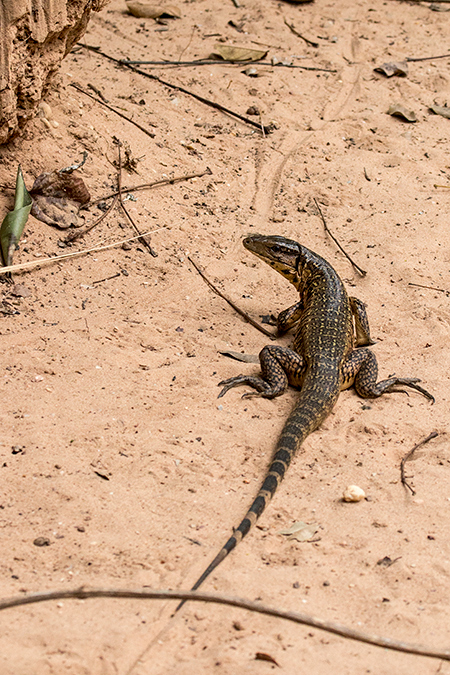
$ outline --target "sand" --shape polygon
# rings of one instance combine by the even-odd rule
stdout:
[[[352,389],[342,393],[331,416],[308,438],[275,497],[253,531],[204,584],[204,588],[310,614],[360,630],[438,648],[447,646],[450,617],[450,505],[448,435],[449,383],[449,190],[434,185],[450,185],[449,120],[429,112],[429,105],[449,103],[449,59],[410,62],[408,76],[388,78],[373,71],[381,63],[448,53],[449,13],[432,11],[426,3],[317,0],[305,5],[243,0],[240,7],[215,0],[177,3],[182,17],[162,24],[129,16],[122,1],[115,0],[90,23],[83,42],[117,58],[186,61],[208,57],[217,43],[269,50],[268,57],[319,70],[255,64],[259,77],[243,74],[248,65],[145,66],[151,73],[244,115],[252,105],[261,112],[248,118],[277,126],[269,135],[177,91],[125,69],[84,48],[68,55],[46,98],[57,127],[36,118],[21,137],[0,149],[0,184],[13,185],[19,161],[29,188],[40,173],[67,166],[89,154],[80,172],[95,200],[110,193],[117,181],[117,138],[128,146],[137,171],[121,176],[124,187],[211,170],[211,175],[136,193],[126,204],[141,232],[159,229],[151,236],[156,258],[139,242],[14,274],[15,287],[2,283],[1,353],[2,375],[0,530],[1,598],[44,590],[96,587],[188,589],[239,523],[264,477],[278,434],[297,396],[294,390],[275,400],[242,400],[238,389],[217,400],[219,380],[259,368],[221,356],[221,349],[256,354],[268,341],[210,290],[187,259],[190,255],[219,287],[255,318],[280,311],[297,300],[294,288],[242,248],[241,239],[249,232],[287,235],[323,255],[338,271],[351,294],[366,302],[381,375],[417,376],[436,397],[435,406],[415,392],[362,401]],[[13,609],[0,613],[1,675],[151,675],[297,673],[450,674],[449,664],[363,645],[310,628],[225,607],[188,604],[171,620],[174,602],[100,599],[63,601]],[[67,235],[31,217],[14,260],[18,263],[130,238],[135,232],[118,208],[88,234],[68,248],[57,243]],[[72,87],[71,83],[100,90],[111,105],[149,131],[153,137]],[[300,520],[316,527],[312,541],[289,540],[279,532]],[[405,468],[414,496],[400,482],[400,459],[434,430],[440,435],[418,450]],[[318,200],[331,232],[368,275],[360,276],[325,231],[313,200]],[[418,122],[410,123],[386,113],[393,102],[415,111]],[[368,499],[344,504],[341,494],[350,483],[363,488]],[[11,191],[1,191],[2,214],[11,206]],[[95,205],[85,215],[84,225],[102,213]],[[311,46],[288,29],[285,21],[318,46]],[[270,655],[278,664],[255,659],[258,652]]]

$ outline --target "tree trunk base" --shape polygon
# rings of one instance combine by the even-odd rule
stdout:
[[[109,0],[3,0],[0,4],[0,145],[5,143],[20,131],[29,119],[35,116],[38,105],[61,61],[85,32],[91,11],[98,11],[107,4]]]

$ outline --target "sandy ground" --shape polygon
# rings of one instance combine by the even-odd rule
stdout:
[[[140,244],[100,252],[14,275],[30,292],[14,297],[11,284],[2,283],[3,313],[1,321],[2,367],[0,534],[1,596],[82,586],[189,588],[244,515],[265,473],[278,434],[296,396],[295,390],[276,400],[242,400],[238,389],[217,401],[219,380],[258,368],[219,355],[224,348],[255,355],[267,341],[209,289],[186,258],[190,254],[229,295],[254,317],[283,309],[296,300],[294,288],[243,249],[240,241],[247,232],[283,234],[301,242],[331,261],[352,293],[367,303],[381,375],[418,376],[437,399],[434,406],[414,392],[363,402],[353,390],[342,393],[333,414],[309,437],[273,501],[255,529],[206,582],[203,589],[259,599],[279,608],[298,610],[369,632],[437,647],[448,647],[450,616],[450,504],[448,434],[449,382],[449,190],[434,185],[450,185],[449,120],[428,112],[431,104],[449,102],[449,59],[410,63],[408,76],[388,79],[372,70],[385,61],[447,53],[450,15],[422,4],[360,0],[295,5],[243,0],[241,8],[216,0],[178,3],[182,18],[163,25],[126,15],[122,1],[115,0],[91,22],[84,42],[118,58],[190,60],[209,56],[218,41],[254,48],[269,47],[269,56],[325,71],[255,65],[260,77],[250,78],[239,65],[153,68],[150,72],[245,115],[250,105],[259,108],[264,125],[276,121],[277,129],[269,135],[83,49],[67,57],[46,100],[59,127],[50,129],[37,118],[20,138],[0,150],[0,184],[12,185],[19,161],[29,188],[38,174],[72,164],[87,150],[89,156],[81,173],[95,199],[108,194],[117,182],[115,137],[129,145],[138,173],[122,175],[125,186],[212,169],[212,175],[139,193],[127,204],[142,232],[162,228],[152,236],[155,258]],[[65,601],[12,609],[0,614],[1,675],[139,675],[207,673],[421,674],[450,673],[450,664],[370,647],[319,631],[229,608],[189,604],[172,620],[173,603],[120,600]],[[118,209],[69,250],[57,244],[64,234],[30,217],[16,263],[111,242],[134,234]],[[70,86],[72,82],[96,87],[118,110],[154,133],[154,139]],[[418,451],[406,469],[417,494],[412,495],[400,484],[400,458],[434,429],[440,435]],[[317,523],[318,533],[312,542],[289,541],[278,532],[298,521]],[[368,275],[361,278],[326,234],[312,199],[320,201],[330,229]],[[365,489],[368,499],[354,505],[341,502],[342,490],[352,482]],[[385,113],[396,101],[417,112],[413,125]],[[284,19],[319,47],[308,45],[287,28]],[[3,214],[11,206],[11,192],[4,190],[0,202]],[[271,655],[279,665],[254,659],[258,651]],[[93,206],[85,218],[88,223],[102,212]],[[38,537],[46,537],[48,546],[33,545]]]

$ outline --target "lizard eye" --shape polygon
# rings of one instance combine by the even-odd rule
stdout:
[[[277,245],[273,245],[271,248],[272,252],[276,254],[281,252],[281,248]]]

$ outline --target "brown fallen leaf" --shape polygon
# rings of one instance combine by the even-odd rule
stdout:
[[[150,18],[154,19],[163,18],[181,18],[181,13],[178,7],[170,5],[165,6],[161,5],[157,5],[138,1],[140,0],[133,0],[129,2],[127,0],[127,8],[130,14],[139,18]]]
[[[214,51],[211,55],[212,58],[220,58],[227,61],[244,62],[246,61],[253,62],[263,59],[267,54],[269,50],[257,50],[248,48],[238,47],[231,45],[216,44],[214,47]]]
[[[66,229],[71,226],[79,227],[78,216],[79,207],[90,201],[90,194],[83,180],[74,171],[60,170],[51,172],[45,172],[37,177],[30,192],[33,198],[32,215],[46,224],[62,229]]]
[[[450,107],[446,106],[441,106],[434,104],[432,105],[431,105],[429,109],[434,113],[438,115],[440,115],[448,119],[450,119]]]
[[[274,664],[279,667],[280,667],[277,661],[270,654],[262,652],[257,652],[255,655],[255,660],[257,660],[266,661]]]
[[[227,356],[241,362],[252,363],[260,363],[259,357],[256,355],[245,354],[231,350],[219,350],[219,353],[225,356]]]
[[[401,62],[388,62],[374,68],[374,71],[381,73],[388,77],[396,76],[407,76],[408,72],[408,64],[403,61]]]
[[[414,111],[408,109],[401,104],[397,103],[390,106],[387,112],[390,115],[399,117],[407,121],[412,123],[417,121],[417,117]]]

